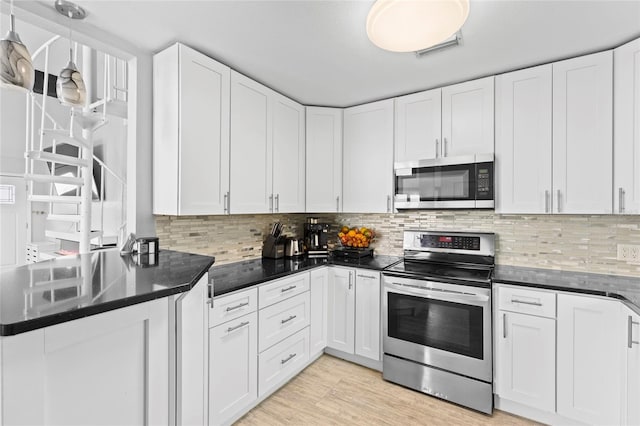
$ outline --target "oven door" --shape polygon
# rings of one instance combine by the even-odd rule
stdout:
[[[491,289],[449,284],[383,274],[384,289],[383,302],[383,343],[384,353],[424,364],[488,382],[492,380]]]

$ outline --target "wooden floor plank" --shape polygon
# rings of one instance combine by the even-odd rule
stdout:
[[[236,426],[325,425],[352,425],[356,426],[387,425],[431,425],[435,426],[506,425],[512,426],[537,425],[537,423],[496,410],[491,417],[391,383],[383,380],[381,373],[325,354],[287,384],[238,421]]]

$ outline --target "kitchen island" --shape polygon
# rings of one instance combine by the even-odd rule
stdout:
[[[149,257],[122,255],[116,250],[106,250],[32,264],[0,272],[0,343],[1,369],[0,418],[2,424],[170,424],[203,420],[206,412],[206,320],[207,272],[215,260],[211,257],[164,250]]]

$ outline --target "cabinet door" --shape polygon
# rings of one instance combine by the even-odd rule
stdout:
[[[548,412],[555,412],[555,394],[556,372],[555,364],[556,348],[556,341],[555,320],[531,315],[526,315],[504,311],[499,311],[499,322],[497,340],[497,373],[496,392],[500,397]]]
[[[587,214],[606,214],[612,212],[612,107],[612,52],[609,51],[553,63],[553,167],[554,213]]]
[[[466,82],[442,88],[442,122],[443,156],[460,156],[494,152],[494,76]]]
[[[342,109],[332,108],[306,107],[306,211],[311,213],[330,212],[340,212],[342,200]]]
[[[440,157],[442,148],[441,141],[441,88],[395,98],[395,162],[413,161],[423,159],[431,159]]]
[[[394,114],[393,99],[390,99],[345,109],[344,114],[343,185],[343,211],[350,212],[383,213],[392,211],[391,201],[393,190],[393,140]]]
[[[620,306],[618,301],[564,294],[558,294],[557,334],[557,413],[566,417],[592,424],[620,424],[621,420],[622,378],[625,372],[621,361],[623,357],[623,336],[625,331],[620,325]]]
[[[288,213],[305,212],[305,111],[303,106],[281,95],[276,94],[273,105],[273,194],[274,198],[273,211],[279,213]]]
[[[624,214],[640,214],[640,38],[614,50],[614,192],[614,212]]]
[[[257,399],[258,386],[257,381],[258,374],[257,370],[258,362],[257,355],[257,313],[252,313],[209,330],[209,350],[210,354],[209,377],[209,408],[209,425],[223,424],[250,404]]]
[[[627,383],[626,382],[625,417],[622,424],[633,425],[640,425],[640,342],[640,316],[624,306],[623,311],[624,313],[622,317],[623,321],[622,328],[626,330],[626,366],[627,370],[625,375]]]
[[[329,268],[323,268],[319,270],[312,270],[310,273],[310,290],[311,302],[310,325],[310,352],[311,356],[321,353],[327,345],[327,313]]]
[[[273,150],[272,117],[273,113],[272,102],[274,94],[271,90],[248,78],[236,72],[231,72],[231,135],[230,212],[235,214],[244,213],[269,213],[273,210],[272,185],[272,160]]]
[[[355,314],[355,354],[379,361],[381,356],[380,346],[381,336],[380,327],[381,315],[380,300],[381,296],[380,291],[380,273],[372,271],[356,269],[355,273],[356,277]]]
[[[177,44],[154,56],[154,213],[178,215],[218,214],[227,213],[226,196],[229,189],[229,148],[230,68],[182,44]]]
[[[331,348],[352,354],[354,353],[354,305],[355,301],[354,278],[354,270],[342,268],[333,267],[329,269],[328,292],[328,305],[327,303],[328,314],[327,346]]]
[[[552,167],[552,65],[545,65],[496,76],[496,137],[495,141],[496,195],[496,212],[504,214],[539,213],[551,213]]]

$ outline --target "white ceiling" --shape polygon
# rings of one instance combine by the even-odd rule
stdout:
[[[613,47],[640,35],[640,0],[551,0],[471,0],[469,17],[462,29],[463,45],[418,58],[414,54],[386,52],[374,46],[366,37],[365,20],[373,1],[341,1],[309,0],[287,1],[162,1],[150,0],[120,1],[78,0],[89,14],[83,25],[96,27],[127,41],[144,51],[156,53],[178,40],[304,104],[344,107],[579,55]],[[52,6],[53,0],[44,3]]]

